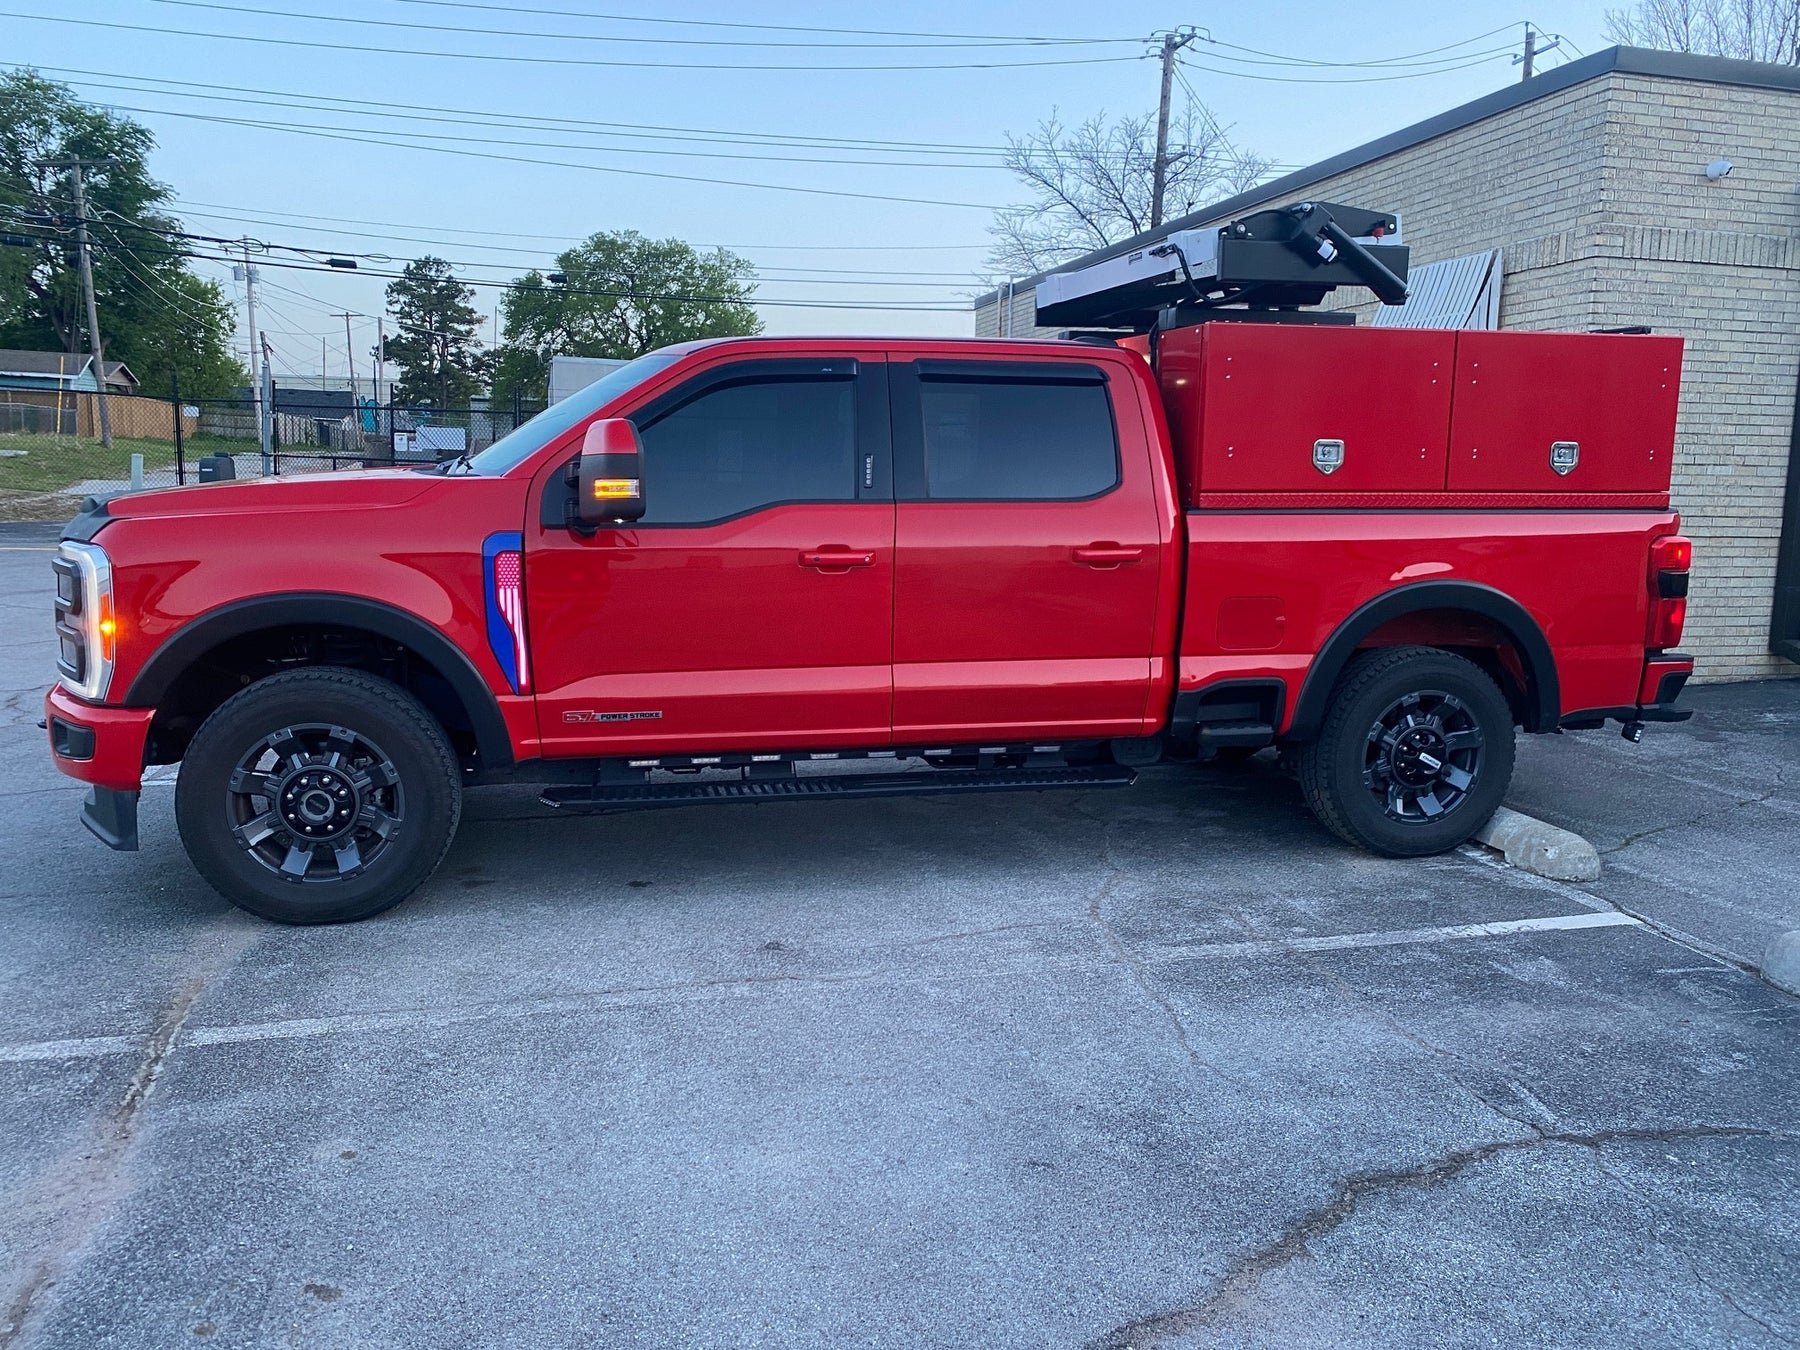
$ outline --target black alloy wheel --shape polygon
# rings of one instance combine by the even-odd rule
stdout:
[[[258,739],[240,759],[226,786],[226,810],[239,845],[273,874],[288,881],[317,884],[347,879],[376,864],[405,820],[405,792],[393,762],[375,742],[349,728],[324,722],[285,727]]]
[[[1392,702],[1369,727],[1363,783],[1380,801],[1389,819],[1405,822],[1430,821],[1459,806],[1473,788],[1482,770],[1485,735],[1470,708],[1454,695],[1440,689],[1411,692]]]
[[[1466,842],[1487,822],[1509,788],[1514,762],[1514,712],[1489,672],[1461,655],[1435,648],[1397,647],[1367,650],[1354,658],[1340,676],[1318,735],[1297,748],[1295,767],[1305,799],[1321,822],[1344,840],[1388,857],[1414,857],[1444,852]]]
[[[251,683],[218,707],[197,730],[183,758],[176,788],[176,818],[181,837],[199,873],[232,903],[263,918],[296,925],[342,922],[369,917],[403,900],[432,873],[448,848],[461,813],[462,769],[442,726],[410,693],[377,676],[344,667],[309,667],[289,671]]]

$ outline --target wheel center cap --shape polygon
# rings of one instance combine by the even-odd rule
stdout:
[[[1395,747],[1394,766],[1396,776],[1410,786],[1419,786],[1430,782],[1440,776],[1447,764],[1447,749],[1442,737],[1430,729],[1420,728],[1407,733]]]
[[[279,789],[279,813],[289,830],[303,839],[323,840],[351,829],[361,804],[354,786],[347,776],[333,769],[309,765],[292,774]]]

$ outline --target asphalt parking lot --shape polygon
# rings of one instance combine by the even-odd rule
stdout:
[[[141,854],[110,854],[76,823],[80,789],[53,771],[37,720],[51,662],[47,553],[25,529],[0,530],[1,760],[0,1346],[1767,1346],[1800,1339],[1800,1005],[1747,970],[1774,931],[1800,925],[1800,683],[1696,691],[1697,721],[1632,747],[1600,734],[1529,744],[1512,804],[1589,833],[1606,854],[1606,875],[1588,887],[1543,882],[1473,852],[1406,864],[1360,856],[1329,839],[1267,756],[1240,770],[1156,769],[1128,792],[689,809],[565,822],[511,788],[471,795],[462,833],[437,878],[398,910],[361,926],[295,931],[242,917],[197,880],[177,845],[168,787],[146,790]]]

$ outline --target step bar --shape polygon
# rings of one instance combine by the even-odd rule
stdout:
[[[608,812],[706,804],[761,803],[806,799],[965,794],[1003,791],[1129,787],[1136,780],[1136,770],[1118,764],[1081,767],[947,770],[861,774],[834,774],[675,783],[641,783],[551,787],[539,797],[545,805],[573,812]]]

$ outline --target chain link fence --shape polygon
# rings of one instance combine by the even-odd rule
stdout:
[[[427,465],[485,448],[543,409],[543,403],[520,401],[501,406],[442,409],[397,406],[307,390],[285,390],[277,385],[269,420],[270,450],[262,453],[255,403],[249,398],[192,400],[112,394],[107,399],[112,445],[103,444],[97,394],[0,389],[0,520],[62,520],[74,515],[87,495],[184,485],[219,478],[225,458],[235,479],[377,467]]]

